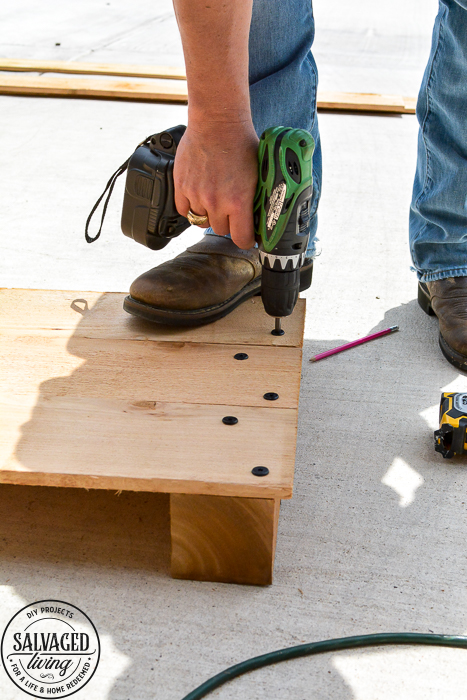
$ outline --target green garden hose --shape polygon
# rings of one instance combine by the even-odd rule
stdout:
[[[183,700],[199,700],[223,684],[245,673],[286,660],[327,652],[374,646],[391,645],[425,645],[467,648],[467,637],[416,633],[385,633],[377,634],[354,636],[315,642],[282,649],[254,657],[230,667],[210,678],[183,698]]]

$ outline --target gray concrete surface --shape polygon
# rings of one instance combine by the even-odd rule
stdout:
[[[19,608],[37,599],[58,598],[79,606],[91,616],[101,636],[103,652],[98,672],[80,696],[90,700],[178,700],[210,675],[249,656],[306,641],[382,631],[414,631],[459,634],[467,633],[465,570],[466,513],[465,462],[445,462],[432,451],[432,437],[441,389],[467,389],[467,380],[444,361],[437,346],[437,321],[422,314],[416,303],[416,278],[409,268],[407,221],[415,158],[417,124],[415,117],[321,114],[325,175],[319,232],[322,248],[308,302],[294,498],[282,504],[274,585],[265,589],[170,580],[168,569],[168,500],[161,495],[0,486],[0,631]],[[102,239],[90,247],[83,240],[83,226],[87,213],[108,177],[144,135],[186,119],[185,107],[110,102],[2,97],[1,101],[1,285],[125,291],[134,276],[182,249],[198,235],[191,232],[158,255],[122,237],[118,227],[120,189],[113,202]],[[431,649],[385,648],[294,661],[236,680],[211,696],[224,699],[257,698],[363,700],[467,698],[464,651]],[[3,55],[179,63],[180,49],[169,2],[140,2],[128,9],[124,2],[51,2],[38,13],[36,3],[21,0],[2,4],[0,44]],[[386,4],[321,0],[315,4],[318,30],[316,49],[324,88],[415,93],[428,51],[435,3],[416,0]],[[316,364],[307,361],[313,353],[398,322],[400,333]],[[24,698],[0,669],[0,696],[8,700]]]

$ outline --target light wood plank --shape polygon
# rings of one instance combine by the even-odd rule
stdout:
[[[254,585],[268,585],[272,583],[275,547],[280,501],[254,498],[233,498],[179,494],[171,494],[170,503],[172,552],[171,561],[171,574],[175,578]]]
[[[416,97],[405,97],[403,98],[405,110],[406,113],[416,113],[416,109],[417,99]]]
[[[300,348],[248,346],[248,360],[235,360],[234,355],[244,351],[244,347],[219,344],[143,341],[139,342],[117,339],[99,339],[28,336],[4,336],[0,341],[0,395],[36,396],[39,390],[41,398],[51,399],[55,396],[71,398],[111,398],[132,402],[146,401],[268,407],[272,409],[298,407],[301,360]],[[266,401],[262,395],[274,391],[280,396],[276,401]]]
[[[135,100],[180,102],[185,103],[189,100],[186,82],[156,79],[148,81],[95,79],[78,77],[57,77],[48,75],[40,76],[10,77],[2,75],[0,79],[0,94],[11,95],[52,96]],[[354,93],[319,92],[317,98],[317,109],[344,111],[352,110],[374,112],[414,113],[413,99],[400,96]]]
[[[302,347],[302,341],[306,307],[304,299],[299,300],[292,315],[283,319],[284,336],[272,336],[273,320],[265,313],[260,296],[248,300],[227,316],[215,323],[195,328],[180,328],[148,323],[137,319],[124,312],[122,307],[125,294],[115,293],[76,292],[37,290],[2,289],[0,293],[0,334],[48,337],[69,337],[73,334],[77,337],[88,338],[195,343]]]
[[[38,77],[30,76],[12,77],[0,75],[0,94],[9,95],[51,96],[66,97],[118,99],[140,100],[160,102],[171,102],[186,103],[188,98],[186,82],[181,81],[157,80],[139,82],[124,79],[116,80],[92,78],[58,77],[47,75]]]
[[[114,399],[49,396],[5,397],[0,406],[0,483],[115,489],[270,498],[290,498],[292,494],[297,422],[297,410],[167,403],[138,400],[132,402]],[[267,466],[271,472],[265,477],[254,477],[250,470],[256,466]],[[225,415],[235,415],[239,422],[235,426],[224,425],[221,418]]]
[[[350,93],[328,92],[318,92],[318,109],[338,111],[342,110],[355,111],[407,113],[415,113],[415,107],[411,99],[396,95],[388,95],[368,93]]]
[[[0,294],[0,384],[2,391],[0,415],[0,482],[38,484],[245,496],[264,494],[290,498],[292,488],[302,347],[276,347],[270,332],[258,335],[257,327],[266,315],[260,304],[241,305],[230,325],[222,326],[222,322],[198,329],[197,342],[176,340],[162,328],[150,341],[133,327],[121,331],[119,319],[131,318],[121,310],[122,294],[43,292],[31,290],[3,290]],[[250,327],[249,345],[231,345],[222,341],[243,327]],[[305,304],[302,300],[290,337],[300,344]],[[251,475],[252,467],[272,465],[271,475],[262,479]],[[240,423],[228,427],[221,422],[225,415],[235,415]],[[262,396],[267,391],[277,391],[279,400],[267,403]],[[234,360],[235,353],[248,350],[249,360]],[[263,345],[251,345],[255,338],[262,338]]]
[[[167,79],[186,80],[185,68],[164,66],[114,64],[49,60],[0,58],[0,71],[29,72],[46,72],[87,75],[109,75],[127,77],[137,77]]]
[[[69,337],[74,333],[86,314],[90,312],[102,296],[100,292],[88,292],[23,289],[10,289],[2,288],[0,292],[0,335],[10,334],[13,336],[22,335],[46,337]]]

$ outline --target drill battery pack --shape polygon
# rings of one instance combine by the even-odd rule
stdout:
[[[148,136],[110,178],[102,194],[95,204],[86,222],[85,231],[86,242],[92,243],[100,236],[108,204],[117,179],[126,171],[127,172],[121,220],[122,233],[152,250],[160,250],[190,226],[188,220],[177,212],[175,205],[173,170],[177,147],[186,129],[182,124],[162,132]],[[99,231],[94,237],[89,235],[90,221],[105,196]]]
[[[443,393],[441,397],[439,415],[440,428],[434,432],[435,451],[441,453],[444,458],[450,458],[461,455],[467,452],[467,393]]]
[[[188,220],[179,214],[175,208],[173,170],[176,149],[187,127],[181,125],[152,136],[135,150],[128,163],[121,222],[122,233],[153,250],[159,250],[166,246],[172,238],[176,237],[190,226]]]

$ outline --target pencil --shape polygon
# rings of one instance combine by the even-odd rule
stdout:
[[[345,344],[324,352],[318,354],[309,359],[310,362],[315,362],[359,345],[395,332],[399,330],[399,326],[397,325],[386,329]]]

